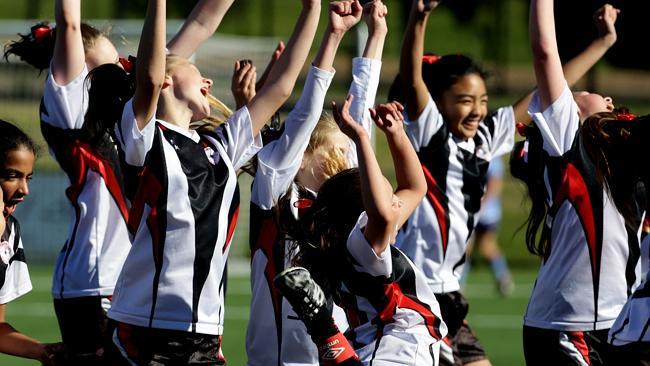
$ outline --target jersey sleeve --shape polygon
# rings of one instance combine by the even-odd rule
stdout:
[[[511,105],[507,107],[503,107],[494,112],[479,125],[479,130],[485,137],[488,143],[490,154],[490,159],[495,158],[510,152],[514,145],[514,139],[516,123],[514,111]]]
[[[580,124],[578,109],[568,85],[566,85],[560,97],[544,110],[541,110],[541,102],[536,91],[529,106],[528,112],[531,116],[539,129],[544,140],[543,145],[544,150],[551,156],[561,156],[570,149],[572,145]]]
[[[364,231],[368,218],[364,211],[360,216],[355,226],[351,232],[346,243],[346,247],[349,253],[354,260],[353,265],[357,271],[369,274],[372,276],[380,276],[389,277],[392,273],[392,261],[389,244],[382,253],[377,255],[365,237]]]
[[[270,209],[290,186],[300,166],[312,132],[319,120],[322,113],[326,93],[335,73],[319,69],[312,66],[306,80],[303,92],[295,107],[289,114],[285,122],[285,129],[281,136],[276,140],[263,147],[258,154],[258,166],[251,194],[251,200],[264,209]]]
[[[252,121],[247,107],[244,106],[233,113],[224,124],[218,127],[215,131],[219,137],[224,146],[227,154],[231,159],[233,166],[236,170],[240,168],[254,156],[261,149],[263,145],[260,133],[254,136],[252,128]]]
[[[116,125],[116,136],[125,154],[125,159],[128,164],[135,166],[143,166],[145,161],[146,155],[153,145],[153,141],[156,128],[155,117],[155,113],[144,129],[140,130],[135,117],[133,107],[133,98],[125,104],[120,123]]]
[[[429,94],[429,100],[423,111],[417,119],[412,121],[408,119],[406,112],[404,113],[405,117],[405,126],[407,134],[416,151],[427,145],[433,136],[435,134],[440,130],[444,123],[443,118],[431,96]]]
[[[2,280],[0,290],[0,304],[5,304],[27,293],[32,290],[32,286],[25,258],[19,226],[15,220],[12,220],[11,231],[6,241],[0,240],[0,272],[0,280]]]
[[[52,74],[48,73],[44,89],[40,115],[41,121],[55,127],[63,129],[79,129],[83,126],[84,118],[88,105],[88,92],[85,84],[85,80],[88,74],[87,66],[84,67],[80,74],[66,85],[60,85],[56,83]]]
[[[373,122],[370,117],[369,108],[373,107],[375,102],[379,81],[382,64],[380,60],[371,59],[371,58],[358,57],[353,59],[352,70],[352,82],[348,93],[354,97],[350,108],[350,115],[356,121],[362,124],[370,138],[372,135],[372,128]],[[355,144],[350,139],[350,145],[347,158],[351,167],[358,167],[358,160]]]

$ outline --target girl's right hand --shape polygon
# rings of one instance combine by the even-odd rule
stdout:
[[[351,139],[356,142],[357,141],[368,134],[361,124],[355,121],[350,114],[349,111],[353,97],[352,95],[348,95],[341,107],[337,106],[336,102],[332,101],[332,108],[333,116],[339,127],[342,132]]]
[[[336,1],[329,4],[329,23],[332,33],[343,34],[350,29],[360,21],[363,9],[358,0],[345,0],[343,1]]]
[[[386,20],[386,15],[388,14],[388,10],[385,4],[380,0],[375,0],[368,3],[363,6],[363,14],[364,20],[367,24],[368,29],[370,34],[381,33],[386,34],[388,30]]]

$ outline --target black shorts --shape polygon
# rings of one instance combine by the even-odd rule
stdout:
[[[157,366],[172,365],[227,365],[221,350],[221,336],[201,334],[179,331],[160,329],[140,327],[118,322],[114,337],[114,342],[124,358],[128,360],[131,364]]]
[[[440,306],[442,318],[447,326],[448,332],[441,345],[439,366],[461,365],[488,359],[486,353],[475,334],[471,329],[466,319],[469,307],[467,301],[459,291],[449,293],[435,294],[437,300]]]
[[[96,297],[84,297],[64,299],[54,299],[54,306],[61,333],[62,341],[65,345],[65,354],[66,364],[77,365],[114,365],[120,358],[119,354],[112,341],[112,333],[116,324],[107,317],[106,311],[102,308],[102,301],[109,301],[108,298]]]
[[[639,363],[639,353],[631,353],[629,348],[613,346],[607,343],[608,329],[592,331],[560,331],[524,326],[523,331],[524,354],[527,366],[545,365],[590,366],[613,365],[648,365],[648,363]]]

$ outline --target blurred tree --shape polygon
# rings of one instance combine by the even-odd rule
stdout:
[[[114,0],[114,17],[118,19],[127,18],[141,18],[145,15],[147,0]],[[169,18],[186,18],[196,3],[196,1],[170,0],[167,4],[167,13]]]
[[[26,12],[25,15],[26,19],[35,19],[39,18],[39,12],[41,4],[41,0],[27,0]]]

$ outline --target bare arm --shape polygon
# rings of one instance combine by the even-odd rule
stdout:
[[[368,27],[368,32],[369,34],[363,54],[364,58],[379,60],[381,60],[386,36],[388,31],[386,20],[386,16],[388,12],[387,8],[381,0],[373,0],[375,1],[365,4],[363,10],[364,17]]]
[[[403,106],[397,102],[390,103],[382,104],[371,110],[371,115],[377,126],[385,133],[392,158],[396,176],[397,184],[395,194],[399,200],[399,215],[395,224],[395,228],[400,228],[419,204],[426,193],[427,187],[420,161],[403,127]]]
[[[257,82],[255,87],[257,91],[258,90],[262,89],[270,72],[280,57],[283,52],[285,48],[284,42],[280,41],[276,47],[269,62],[266,67],[261,76]]]
[[[25,358],[37,360],[46,365],[50,365],[51,361],[47,351],[46,350],[47,346],[34,339],[27,336],[14,329],[10,324],[5,321],[6,304],[2,304],[0,307],[0,352],[11,355]]]
[[[267,80],[262,89],[258,91],[248,107],[252,122],[253,135],[257,135],[265,123],[286,100],[290,95],[295,85],[296,80],[301,69],[305,62],[317,28],[320,10],[320,0],[303,0],[303,7],[296,25],[286,48],[271,71]]]
[[[149,0],[137,56],[136,69],[136,88],[133,103],[134,113],[139,130],[144,129],[155,113],[159,97],[165,78],[166,53],[165,49],[166,15],[166,0]]]
[[[85,65],[85,56],[81,33],[80,0],[56,0],[55,5],[56,37],[51,68],[51,72],[57,84],[61,85],[65,85],[76,78],[82,71]]]
[[[429,100],[429,93],[422,77],[422,61],[426,24],[431,11],[439,4],[439,1],[421,0],[414,0],[404,37],[401,51],[400,62],[400,76],[403,87],[407,110],[407,114],[410,120],[416,120],[425,108]]]
[[[213,35],[229,8],[233,4],[234,0],[201,0],[196,5],[179,31],[168,44],[168,48],[171,53],[186,58],[190,58],[203,42]]]
[[[595,65],[614,44],[617,39],[617,34],[614,25],[620,11],[612,6],[608,4],[600,8],[594,15],[594,19],[599,31],[599,37],[592,42],[586,49],[563,65],[564,76],[567,82],[570,87],[574,85]],[[527,113],[528,106],[533,96],[533,92],[530,92],[513,105],[516,121],[529,124],[533,121]]]
[[[364,231],[364,235],[376,254],[383,252],[390,242],[391,234],[394,230],[398,211],[393,209],[392,200],[392,188],[382,173],[373,151],[371,142],[367,133],[360,124],[353,120],[348,111],[353,97],[349,96],[339,109],[333,101],[333,115],[342,131],[355,142],[359,163],[359,169],[362,192],[362,198],[368,221]]]
[[[534,67],[536,76],[538,92],[541,104],[541,109],[544,110],[560,97],[566,85],[566,81],[564,76],[557,46],[555,29],[553,0],[532,0],[530,9],[529,26],[530,39],[534,62]]]

